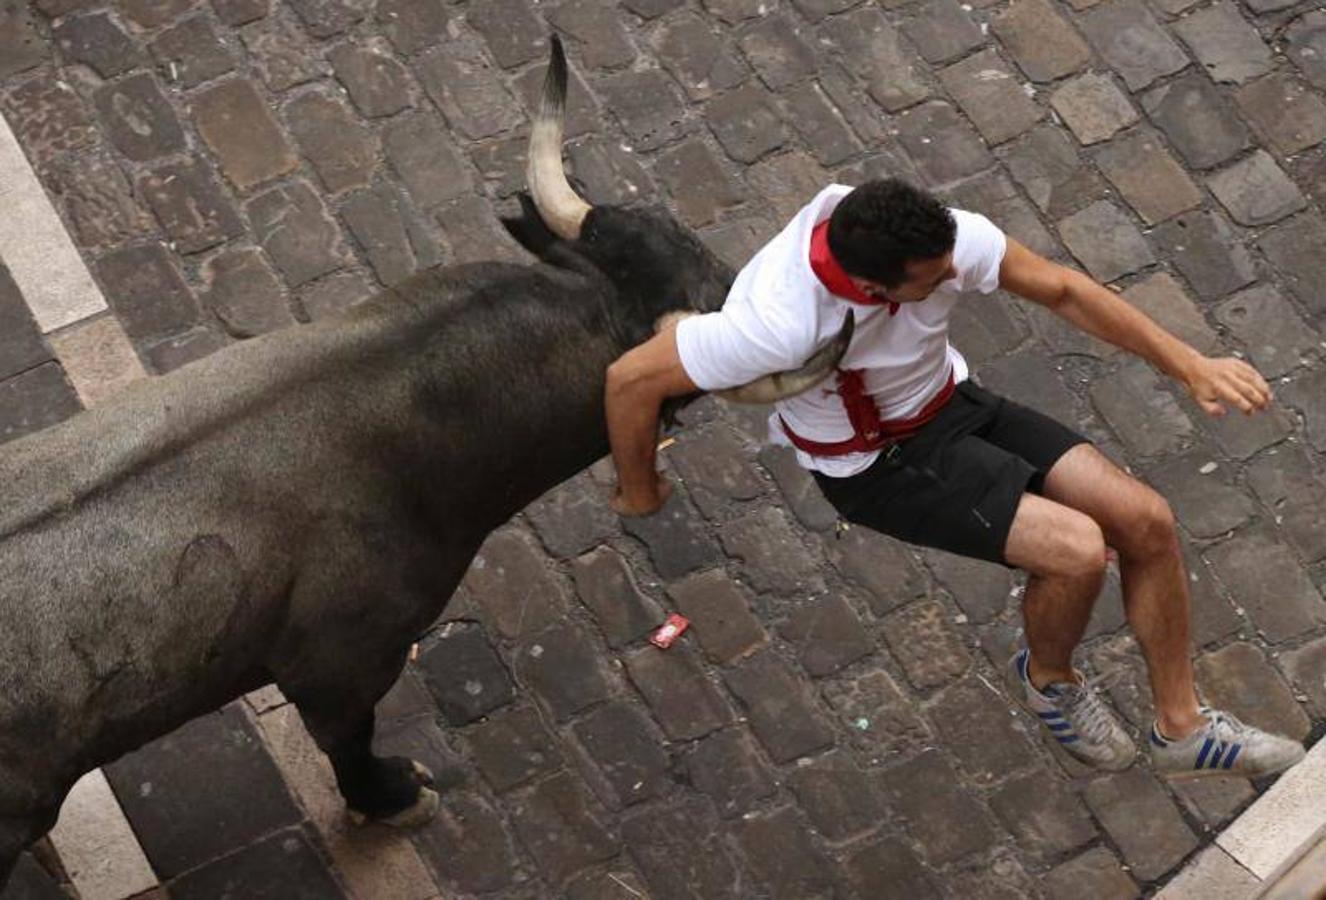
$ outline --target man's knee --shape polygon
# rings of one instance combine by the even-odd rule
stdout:
[[[1116,549],[1125,556],[1148,559],[1178,552],[1178,540],[1176,519],[1169,504],[1160,494],[1148,489],[1132,512],[1123,530],[1124,539]]]
[[[1058,574],[1075,578],[1082,578],[1103,575],[1107,564],[1106,544],[1102,528],[1087,515],[1074,516],[1067,524],[1062,537],[1063,543],[1057,564]]]

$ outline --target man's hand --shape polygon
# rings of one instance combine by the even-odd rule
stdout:
[[[624,517],[641,517],[651,515],[663,507],[672,494],[672,483],[661,473],[656,472],[652,489],[628,497],[619,486],[614,492],[610,505],[613,510]]]
[[[1237,358],[1211,358],[1202,356],[1196,360],[1184,379],[1191,394],[1204,411],[1214,416],[1224,416],[1226,402],[1247,414],[1266,409],[1272,397],[1270,388],[1262,377],[1252,366]]]

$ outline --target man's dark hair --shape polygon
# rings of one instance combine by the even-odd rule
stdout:
[[[954,248],[957,224],[947,208],[932,195],[896,178],[869,181],[850,192],[831,213],[827,239],[832,254],[848,274],[893,287],[906,280],[905,266],[908,261],[939,258]]]

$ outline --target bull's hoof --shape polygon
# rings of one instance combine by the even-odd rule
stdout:
[[[360,826],[370,823],[378,823],[398,828],[414,828],[426,824],[435,817],[440,807],[440,796],[430,787],[434,782],[434,776],[427,767],[416,761],[411,761],[414,774],[419,784],[417,800],[410,806],[393,814],[371,816],[351,808],[347,808],[347,815],[352,824]]]

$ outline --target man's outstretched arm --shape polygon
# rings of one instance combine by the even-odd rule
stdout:
[[[675,324],[664,328],[651,339],[627,352],[608,367],[605,391],[605,413],[613,459],[618,473],[619,484],[611,503],[614,510],[625,516],[643,516],[657,511],[668,498],[671,489],[666,479],[656,471],[655,462],[660,407],[666,398],[693,393],[699,390],[683,368],[677,349]]]
[[[1161,371],[1185,385],[1199,405],[1210,415],[1224,415],[1226,402],[1247,413],[1266,408],[1272,396],[1268,385],[1254,368],[1238,358],[1208,358],[1167,331],[1121,297],[1084,274],[1048,261],[1009,237],[1000,270],[1000,286],[1009,292],[1047,307],[1082,330],[1146,360]]]

